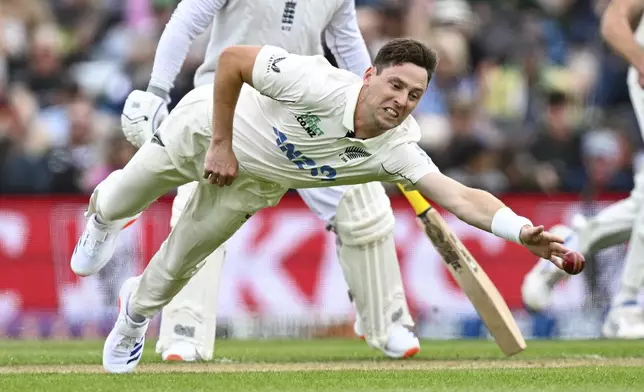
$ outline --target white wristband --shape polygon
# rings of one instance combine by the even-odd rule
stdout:
[[[518,244],[522,244],[520,238],[521,229],[527,225],[533,226],[532,222],[528,219],[515,213],[509,207],[503,207],[496,212],[493,218],[491,226],[492,233],[499,237],[509,240]]]

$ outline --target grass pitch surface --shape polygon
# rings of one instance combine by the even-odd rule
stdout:
[[[154,342],[148,341],[142,361],[135,374],[121,375],[104,374],[101,364],[102,341],[0,341],[0,392],[44,391],[48,392],[69,391],[223,391],[228,392],[245,391],[366,391],[537,391],[541,392],[552,391],[644,391],[644,341],[529,341],[527,351],[507,359],[492,341],[422,341],[421,354],[410,360],[388,360],[358,340],[336,340],[324,339],[308,341],[289,340],[281,341],[217,341],[215,361],[206,363],[188,364],[162,363],[154,351]]]

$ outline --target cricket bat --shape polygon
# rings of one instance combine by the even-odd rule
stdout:
[[[524,350],[527,346],[519,328],[502,296],[484,271],[461,242],[455,235],[441,216],[418,191],[407,191],[398,183],[400,189],[411,205],[416,213],[422,228],[442,258],[447,268],[465,294],[469,299],[498,345],[505,355],[509,356],[519,353]]]

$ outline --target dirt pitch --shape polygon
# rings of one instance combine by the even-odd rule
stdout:
[[[188,364],[159,363],[151,364],[141,364],[137,369],[136,373],[214,373],[247,372],[285,372],[318,371],[363,370],[396,370],[400,371],[419,370],[444,370],[455,369],[459,370],[478,369],[518,369],[541,368],[560,368],[608,366],[644,366],[644,358],[608,358],[593,356],[586,357],[537,360],[454,360],[444,361],[440,360],[432,361],[353,361],[329,362],[275,363],[243,363],[219,362]],[[22,365],[20,366],[0,366],[0,374],[55,373],[105,373],[101,365]]]

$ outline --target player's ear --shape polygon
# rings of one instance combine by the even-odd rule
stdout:
[[[365,72],[363,79],[364,82],[368,82],[371,77],[376,74],[376,70],[374,66],[370,66]]]

